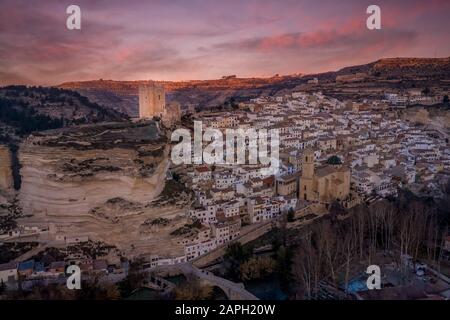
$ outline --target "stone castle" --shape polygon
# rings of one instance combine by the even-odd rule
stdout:
[[[151,84],[145,85],[141,85],[139,88],[139,119],[152,119],[153,117],[157,117],[166,125],[170,126],[181,120],[181,110],[180,105],[176,102],[171,102],[170,104],[166,104],[166,94],[164,86],[153,82]]]
[[[335,200],[344,200],[350,193],[350,169],[343,165],[327,165],[315,168],[315,159],[314,152],[310,150],[305,150],[303,157],[302,172],[300,182],[300,200],[313,201],[324,203],[330,203]]]
[[[164,86],[160,85],[156,83],[152,82],[151,84],[139,86],[139,118],[144,119],[149,119],[155,116],[161,118],[162,118],[165,113],[166,109],[166,97],[165,90]]]

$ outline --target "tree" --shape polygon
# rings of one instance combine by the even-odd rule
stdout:
[[[174,298],[178,300],[203,300],[212,299],[213,287],[208,285],[201,285],[199,279],[189,279],[174,289]]]
[[[173,177],[174,181],[180,182],[181,177],[180,176],[178,173],[174,172],[172,174],[172,179]]]
[[[289,222],[293,222],[295,219],[295,210],[292,208],[291,207],[288,211],[287,217],[287,221]]]
[[[290,270],[291,268],[293,252],[291,248],[286,246],[280,246],[276,251],[274,255],[274,259],[276,263],[275,269],[281,282],[284,286],[288,287],[291,281],[291,274],[285,270]]]
[[[450,201],[450,183],[442,186],[444,197],[437,199],[429,199],[419,198],[409,191],[401,189],[397,198],[377,202],[369,206],[360,205],[350,210],[350,214],[347,219],[341,221],[329,219],[324,219],[308,227],[299,242],[290,268],[294,286],[293,290],[299,298],[316,298],[321,280],[331,280],[336,285],[342,280],[346,288],[353,268],[361,263],[365,265],[376,263],[380,253],[390,255],[398,261],[404,282],[408,281],[411,274],[410,267],[403,262],[402,256],[408,255],[415,259],[423,259],[439,268],[442,258],[442,246],[448,231],[448,225]]]
[[[311,299],[315,297],[318,291],[319,283],[322,277],[322,272],[321,272],[323,260],[322,252],[314,246],[313,230],[308,230],[302,239],[298,249],[295,253],[291,270],[293,278],[296,284],[295,288],[296,296],[299,298]]]
[[[142,273],[141,266],[144,260],[140,259],[131,263],[127,277],[118,283],[118,288],[122,297],[124,298],[129,296],[132,292],[140,286],[147,275],[144,271]]]
[[[3,294],[4,290],[5,292],[6,286],[3,281],[2,279],[0,282],[0,295]]]
[[[236,108],[237,110],[239,106],[234,97],[231,97],[229,101],[232,108],[236,110]]]
[[[100,278],[97,276],[89,281],[85,281],[82,283],[81,290],[76,290],[77,299],[82,300],[116,300],[121,298],[121,294],[118,287],[113,283],[101,283]]]
[[[253,257],[241,264],[240,269],[240,277],[242,280],[261,279],[266,277],[273,273],[275,266],[275,262],[271,257],[267,256],[261,256],[259,257]]]
[[[228,246],[224,255],[225,259],[229,259],[238,261],[242,262],[246,260],[250,257],[250,252],[243,247],[241,243],[238,242],[234,242]]]
[[[242,263],[243,263],[249,259],[251,255],[251,250],[246,249],[238,242],[234,242],[227,247],[224,257],[224,264],[227,270],[228,276],[236,280],[240,279],[240,274],[239,269]]]
[[[107,300],[117,300],[121,298],[121,296],[119,288],[114,284],[105,284],[103,287],[105,294]]]
[[[448,95],[444,95],[443,99],[443,103],[445,104],[449,104],[450,102],[449,96]]]
[[[79,292],[76,290],[70,290],[64,285],[53,284],[45,285],[36,283],[31,290],[31,291],[26,297],[26,299],[33,300],[74,300]]]
[[[320,234],[318,247],[323,248],[325,256],[328,271],[334,283],[338,282],[337,281],[336,272],[336,268],[337,262],[339,258],[340,253],[338,249],[339,241],[336,235],[336,230],[328,221],[327,223],[323,223],[319,225],[318,233]]]

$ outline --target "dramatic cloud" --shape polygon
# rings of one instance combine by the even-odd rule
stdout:
[[[121,80],[150,79],[172,80],[216,78],[226,74],[237,74],[241,76],[270,76],[276,73],[281,74],[318,72],[336,69],[349,65],[369,62],[383,57],[396,56],[450,56],[448,37],[450,1],[378,1],[382,11],[382,30],[367,30],[365,26],[366,16],[365,10],[371,2],[363,0],[325,1],[271,0],[223,1],[191,0],[153,1],[93,1],[81,0],[77,2],[82,12],[82,31],[70,31],[65,28],[66,16],[65,9],[70,3],[64,1],[44,0],[38,2],[2,0],[0,14],[0,85],[15,83],[40,84],[56,84],[66,81],[87,80],[100,78]]]

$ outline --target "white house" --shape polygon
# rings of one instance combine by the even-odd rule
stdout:
[[[5,283],[3,284],[8,285],[8,283],[11,283],[17,281],[18,279],[17,263],[11,262],[8,263],[0,264],[0,283]]]

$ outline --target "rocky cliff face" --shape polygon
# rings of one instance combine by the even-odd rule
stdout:
[[[422,77],[437,79],[448,79],[450,75],[450,57],[445,58],[393,58],[381,59],[374,63],[370,70],[370,73],[379,77],[396,78],[424,78]]]
[[[21,172],[22,182],[19,198],[24,212],[35,215],[55,216],[74,215],[95,215],[92,209],[106,203],[111,199],[119,197],[131,202],[150,202],[161,192],[168,163],[166,145],[146,135],[146,131],[150,132],[155,129],[152,124],[147,126],[125,125],[106,125],[87,127],[69,130],[62,129],[31,136],[20,145],[19,160],[22,166]]]
[[[430,127],[450,134],[450,107],[443,105],[439,105],[437,106],[428,107],[418,106],[410,107],[405,110],[402,115],[402,119]]]
[[[168,205],[161,207],[159,199],[165,192],[169,148],[153,122],[135,124],[131,123],[121,123],[94,125],[60,129],[33,134],[23,141],[19,149],[19,159],[21,163],[22,184],[18,197],[24,216],[18,220],[18,224],[35,226],[48,227],[52,230],[50,234],[43,236],[51,242],[64,237],[73,237],[88,236],[90,240],[101,241],[115,246],[124,254],[130,257],[141,254],[180,255],[184,252],[178,240],[169,234],[187,222],[184,209],[176,205]],[[149,234],[148,220],[162,219],[167,222],[162,226],[155,224]]]
[[[11,159],[11,155],[10,151],[8,147],[4,145],[0,145],[0,190],[7,191],[8,191],[12,188],[13,184],[12,172]]]
[[[125,122],[77,126],[34,133],[20,143],[18,155],[21,166],[22,185],[17,194],[17,206],[20,210],[21,215],[14,219],[14,224],[46,228],[50,231],[34,237],[50,245],[63,243],[64,239],[84,237],[116,246],[122,254],[131,258],[141,254],[154,254],[163,256],[182,255],[184,250],[179,237],[175,237],[170,234],[187,223],[186,212],[186,205],[191,200],[187,190],[174,188],[175,181],[166,181],[167,171],[169,163],[169,146],[164,135],[158,129],[153,121],[137,123]],[[0,227],[8,226],[5,214]],[[0,149],[0,161],[8,154]],[[0,193],[0,203],[6,201]],[[175,190],[177,195],[169,193]]]

